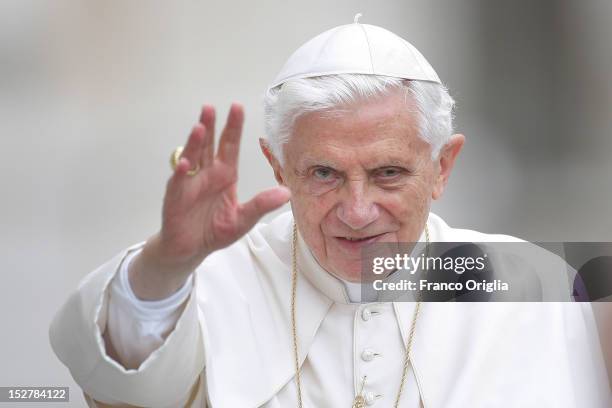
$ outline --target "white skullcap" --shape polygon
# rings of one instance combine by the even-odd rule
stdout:
[[[359,23],[358,18],[362,15],[358,14],[354,23],[336,27],[321,33],[304,44],[291,55],[269,87],[271,89],[291,79],[304,78],[335,74],[370,74],[441,83],[440,79],[430,64],[414,46],[395,34],[381,27]]]

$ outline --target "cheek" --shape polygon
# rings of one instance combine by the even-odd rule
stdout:
[[[330,211],[330,207],[326,201],[322,200],[318,197],[303,193],[299,191],[292,195],[291,204],[297,224],[304,239],[315,253],[319,253],[322,249],[324,245],[324,240],[322,230],[322,225]]]
[[[429,202],[428,198],[431,194],[431,190],[428,184],[420,180],[404,185],[401,190],[389,192],[383,197],[381,204],[396,218],[402,222],[405,222],[414,216],[415,213],[420,213],[425,208],[427,208]]]
[[[298,191],[297,193],[293,193],[291,201],[295,212],[296,212],[299,219],[304,225],[304,227],[313,228],[318,228],[322,220],[326,216],[329,211],[329,206],[326,201],[310,194],[306,194],[302,191]]]
[[[323,182],[309,179],[301,183],[301,188],[304,194],[312,196],[321,196],[337,188],[340,183],[340,179],[334,179]]]
[[[399,230],[396,235],[396,239],[400,242],[410,242],[418,239],[420,229],[422,224],[427,218],[429,208],[431,189],[429,185],[424,181],[407,184],[399,191],[387,194],[380,203],[393,219],[395,222],[399,223]]]
[[[314,184],[305,180],[297,178],[292,178],[290,185],[292,196],[291,202],[297,217],[304,228],[320,230],[320,225],[333,207],[330,194],[324,194],[334,188],[329,186],[314,185]]]

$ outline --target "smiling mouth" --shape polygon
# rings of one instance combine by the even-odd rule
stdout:
[[[346,237],[340,236],[334,238],[338,239],[342,242],[349,243],[366,243],[371,242],[375,240],[385,234],[386,233],[382,233],[380,234],[363,237]]]
[[[359,238],[345,237],[337,237],[343,239],[350,241],[363,241],[368,239],[372,237],[374,236],[372,236],[370,237]]]

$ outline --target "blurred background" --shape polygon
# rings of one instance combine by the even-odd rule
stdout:
[[[262,93],[289,55],[306,40],[331,27],[352,22],[356,12],[364,13],[360,22],[383,26],[413,43],[430,61],[457,101],[456,128],[468,138],[446,194],[432,209],[452,226],[513,235],[533,241],[612,241],[612,136],[612,3],[608,0],[515,0],[309,1],[164,2],[160,1],[54,1],[4,0],[0,3],[0,128],[1,170],[0,256],[3,279],[0,285],[0,385],[70,385],[73,406],[83,406],[78,387],[50,350],[47,334],[50,319],[83,276],[130,244],[144,240],[160,227],[161,200],[170,170],[167,159],[175,146],[183,144],[203,102],[215,104],[223,121],[232,100],[244,103],[247,118],[241,151],[239,193],[242,201],[274,183],[273,175],[259,150],[257,138],[263,136]]]

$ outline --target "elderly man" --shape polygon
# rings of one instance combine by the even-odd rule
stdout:
[[[513,238],[450,228],[441,218],[429,212],[431,201],[442,196],[465,136],[451,133],[453,101],[431,66],[412,45],[384,29],[356,22],[321,33],[295,52],[265,94],[267,139],[259,141],[279,185],[240,205],[236,196],[238,154],[243,122],[243,108],[233,103],[215,153],[215,109],[206,105],[183,150],[174,152],[174,172],[166,185],[161,230],[145,242],[127,249],[89,275],[55,318],[50,330],[51,344],[83,390],[90,406],[221,407],[459,407],[608,407],[607,383],[589,304],[361,302],[362,250],[377,242],[505,241]],[[267,224],[257,223],[260,217],[290,200],[292,208]]]

